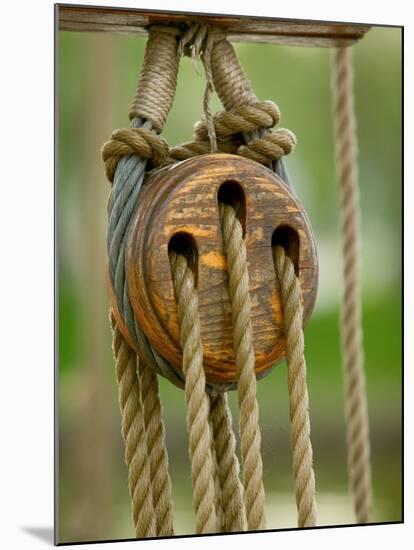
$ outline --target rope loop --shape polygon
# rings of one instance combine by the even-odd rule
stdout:
[[[153,166],[157,166],[165,161],[168,155],[168,143],[160,136],[155,134],[149,130],[144,128],[123,128],[113,132],[111,136],[111,140],[105,143],[102,149],[102,155],[105,165],[105,170],[108,181],[113,182],[114,175],[119,161],[123,156],[132,155],[137,155],[143,158],[150,160]]]

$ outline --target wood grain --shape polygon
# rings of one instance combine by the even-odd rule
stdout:
[[[67,5],[57,5],[59,29],[64,31],[97,32],[130,33],[138,35],[146,35],[148,26],[154,24],[165,24],[170,23],[177,24],[196,21],[201,21],[227,29],[229,40],[235,42],[254,42],[320,46],[324,47],[349,45],[362,38],[369,29],[368,25],[358,24],[278,19],[272,18],[202,14],[183,12],[170,12],[152,11],[127,8],[119,8]]]
[[[196,275],[206,376],[210,382],[231,382],[236,378],[232,345],[232,330],[227,269],[218,210],[218,191],[225,182],[235,182],[245,199],[245,234],[252,306],[252,319],[255,347],[256,373],[261,375],[284,357],[283,319],[280,298],[272,257],[272,238],[277,228],[286,227],[297,234],[299,246],[296,253],[294,243],[291,249],[300,279],[304,309],[304,324],[309,317],[315,302],[318,277],[317,255],[313,234],[306,214],[295,196],[284,183],[266,167],[238,156],[223,154],[199,156],[165,169],[149,178],[141,194],[134,222],[127,260],[129,289],[132,306],[142,328],[156,350],[177,368],[181,368],[182,356],[179,341],[179,327],[168,252],[169,241],[177,234],[191,235],[196,247]]]

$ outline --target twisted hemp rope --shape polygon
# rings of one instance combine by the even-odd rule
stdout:
[[[229,278],[229,288],[232,312],[233,336],[233,345],[238,383],[238,394],[240,413],[240,430],[244,491],[248,530],[263,530],[266,526],[264,507],[265,501],[262,460],[260,451],[261,439],[259,424],[259,413],[256,395],[256,378],[254,370],[255,360],[253,345],[253,334],[251,322],[251,307],[249,291],[249,280],[247,267],[246,248],[244,243],[242,226],[236,215],[235,209],[230,205],[221,203],[219,206],[225,252],[227,259]]]
[[[226,392],[210,396],[210,416],[212,427],[214,451],[216,456],[218,477],[221,496],[222,512],[222,531],[227,532],[238,532],[247,530],[247,525],[243,500],[243,489],[239,477],[239,464],[236,453],[236,442],[232,427],[232,419]]]
[[[151,537],[156,535],[156,529],[152,489],[150,481],[150,468],[146,443],[145,430],[139,384],[136,377],[137,360],[136,355],[126,343],[113,318],[112,320],[113,330],[113,344],[116,361],[116,371],[119,388],[119,402],[122,415],[122,432],[125,442],[125,460],[128,466],[128,485],[133,504],[133,520],[137,537]]]
[[[293,467],[295,482],[295,490],[298,513],[298,527],[311,527],[316,525],[315,479],[312,463],[312,449],[310,437],[309,400],[306,379],[306,364],[304,356],[303,317],[303,311],[300,286],[294,270],[294,265],[281,246],[276,246],[273,250],[275,269],[280,288],[286,343],[286,358],[288,369],[289,408],[291,424],[291,438],[293,454]]]
[[[353,101],[353,85],[352,52],[351,48],[338,48],[333,51],[332,68],[332,77],[334,119],[336,135],[336,160],[340,199],[340,221],[342,240],[343,266],[343,284],[341,328],[343,368],[345,384],[345,399],[349,477],[356,518],[359,523],[368,523],[372,496],[369,433],[369,427],[363,358],[360,285],[359,278],[359,254],[360,214],[357,163],[357,143],[355,115]]]
[[[209,420],[209,401],[205,389],[206,383],[203,365],[203,352],[200,331],[200,322],[198,312],[198,296],[195,288],[194,275],[184,256],[173,252],[170,257],[174,287],[177,298],[177,313],[180,324],[180,340],[183,353],[183,369],[186,377],[185,390],[187,405],[187,425],[189,434],[190,452],[192,467],[193,501],[196,514],[196,533],[212,533],[217,532],[217,524],[215,504],[214,465],[212,453],[212,435]]]

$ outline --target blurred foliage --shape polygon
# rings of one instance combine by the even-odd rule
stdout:
[[[100,147],[115,128],[128,125],[127,115],[146,41],[137,37],[60,32],[59,39],[58,101],[59,117],[58,148],[59,376],[59,541],[75,541],[133,537],[123,453],[105,285],[105,205],[109,191],[100,159]],[[355,69],[355,96],[358,121],[362,215],[363,305],[367,384],[369,397],[375,501],[373,521],[399,521],[401,517],[401,400],[402,374],[401,249],[401,30],[375,27],[354,47]],[[258,98],[276,100],[282,113],[282,125],[294,130],[300,141],[296,151],[286,162],[292,182],[312,221],[320,255],[320,284],[317,305],[305,333],[315,465],[319,500],[320,524],[329,525],[353,522],[351,504],[347,495],[346,463],[339,334],[340,259],[330,89],[330,53],[328,49],[248,44],[235,46]],[[295,527],[285,367],[281,364],[257,386],[261,417],[269,528]],[[162,379],[161,385],[171,466],[178,533],[192,533],[193,526],[190,473],[186,444],[184,393]],[[202,116],[202,98],[205,82],[195,71],[189,58],[182,60],[176,99],[163,134],[171,144],[190,139],[193,124]],[[236,395],[230,395],[235,424],[237,420]],[[221,108],[216,97],[212,106],[217,110]]]

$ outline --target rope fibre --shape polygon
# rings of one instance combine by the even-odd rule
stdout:
[[[336,160],[340,202],[340,220],[343,262],[343,285],[341,325],[342,356],[345,391],[345,407],[349,479],[350,488],[353,499],[356,518],[359,523],[368,523],[372,499],[369,430],[369,425],[365,384],[362,336],[360,284],[359,278],[360,212],[357,164],[357,147],[356,124],[353,100],[353,85],[352,52],[351,48],[338,48],[333,51],[332,66],[333,107],[336,138]]]
[[[152,349],[136,322],[129,302],[125,274],[125,247],[134,203],[141,187],[146,162],[136,157],[137,153],[145,159],[151,157],[153,164],[164,162],[167,149],[163,140],[151,130],[161,131],[174,94],[176,82],[177,66],[171,54],[173,49],[171,37],[175,37],[177,33],[170,28],[162,28],[150,33],[143,69],[130,115],[133,129],[113,133],[113,140],[104,146],[103,153],[108,176],[114,183],[109,204],[108,254],[110,262],[110,276],[114,287],[118,307],[125,321],[134,344],[139,346],[150,365],[157,364],[159,371],[170,378],[174,378],[163,363],[163,359]],[[215,468],[223,458],[218,447],[212,442],[211,431],[214,426],[214,418],[208,412],[208,401],[201,408],[194,398],[200,387],[206,388],[205,379],[199,352],[201,343],[189,348],[194,353],[184,361],[183,369],[186,374],[187,417],[190,437],[197,532],[217,532],[215,504],[222,500],[227,483],[238,498],[230,519],[226,518],[227,506],[223,508],[223,519],[230,527],[238,530],[245,527],[244,511],[240,501],[241,490],[237,475],[238,465],[232,441],[231,422],[228,408],[221,406],[226,418],[227,443],[230,467],[228,475],[224,481],[218,468],[218,476],[222,491],[221,500],[214,493]],[[245,116],[250,125],[240,127],[240,120],[230,120],[226,130],[221,130],[219,115],[213,121],[214,131],[225,138],[230,135],[232,127],[234,133],[242,131],[246,143],[255,143],[256,151],[260,151],[260,138],[267,156],[266,160],[273,168],[282,172],[287,181],[287,176],[279,160],[282,153],[290,152],[295,143],[293,134],[279,130],[280,140],[275,139],[275,134],[270,134],[272,143],[279,147],[271,158],[267,144],[268,129],[278,120],[278,111],[273,118],[273,124],[255,127],[251,120],[252,114],[244,104],[248,99],[258,110],[269,111],[270,102],[258,103],[229,43],[222,39],[209,41],[217,47],[210,46],[211,74],[217,91],[225,107],[233,108],[237,115]],[[264,496],[260,450],[260,432],[258,426],[258,409],[254,393],[243,387],[244,383],[239,381],[241,416],[242,455],[244,466],[245,496],[249,529],[264,529]],[[165,449],[164,430],[162,423],[158,389],[151,380],[146,387],[153,387],[152,403],[156,402],[157,420],[153,421],[148,397],[143,396],[143,384],[138,383],[148,369],[141,365],[135,383],[137,399],[143,401],[144,406],[138,409],[138,415],[144,415],[146,431],[155,423],[159,446]],[[173,70],[173,77],[164,75],[164,93],[168,106],[160,116],[150,111],[157,102],[141,102],[138,96],[145,93],[147,87],[155,94],[158,89],[148,74],[159,75],[159,69],[153,69],[157,61],[164,65],[163,69]],[[163,516],[172,517],[171,492],[166,452],[161,452],[163,467],[160,471],[150,467],[152,486],[156,476],[164,480],[162,502],[167,510]],[[252,380],[256,382],[252,368],[252,342],[247,345],[247,354],[241,353],[241,379]],[[164,534],[165,527],[157,514],[157,534]],[[194,341],[192,330],[187,333],[181,326],[184,349],[189,334]],[[205,123],[211,147],[215,144],[211,137],[211,123]],[[248,420],[246,403],[253,407],[253,420]],[[154,467],[154,443],[147,452]],[[240,343],[235,332],[235,356],[240,352]],[[178,304],[183,297],[178,293],[189,287],[187,281],[187,287],[179,285],[177,294]],[[238,84],[232,96],[229,85],[235,78]],[[147,480],[142,469],[140,482],[146,487]],[[155,56],[154,52],[160,47],[164,47],[163,55]],[[231,72],[222,66],[225,59],[230,62]],[[203,130],[202,122],[194,134],[202,135]],[[251,341],[251,331],[246,324],[244,329]],[[135,508],[138,504],[133,499],[134,517],[138,517]],[[215,55],[219,44],[225,51]],[[309,518],[302,523],[307,526],[313,523]],[[237,304],[237,292],[231,301]],[[258,460],[252,460],[248,453],[252,453]],[[185,324],[186,317],[181,317],[181,322]],[[201,425],[203,438],[199,439]],[[179,259],[175,258],[175,265],[179,265]],[[194,373],[194,379],[187,373]],[[243,441],[249,442],[243,447]],[[169,528],[172,533],[172,521]]]

